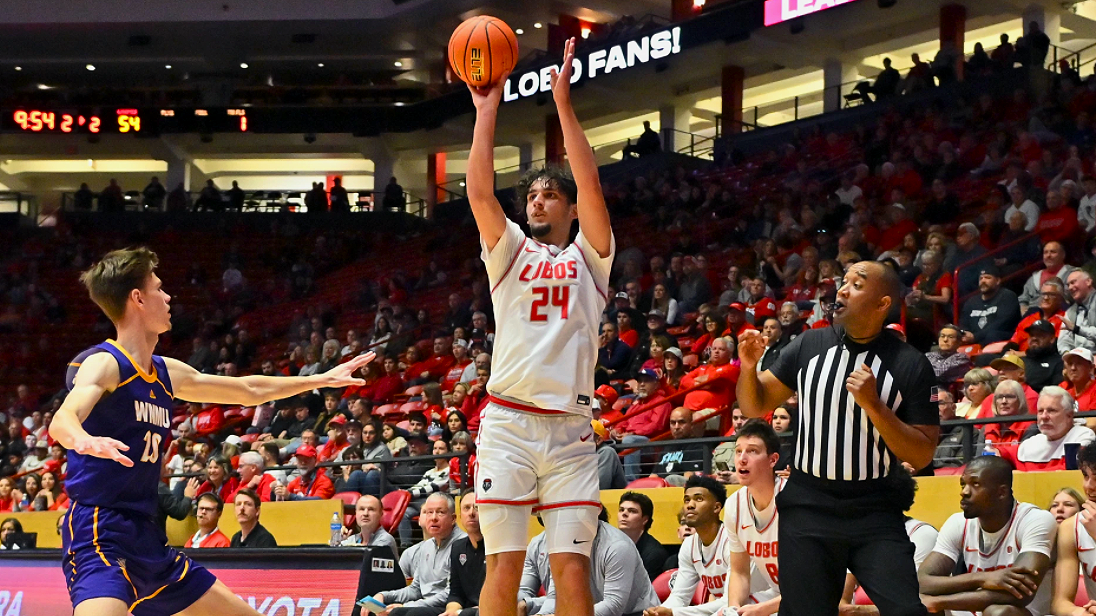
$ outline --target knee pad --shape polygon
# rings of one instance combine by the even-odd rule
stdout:
[[[540,511],[546,531],[546,545],[549,554],[565,552],[581,554],[589,557],[592,550],[594,538],[597,532],[599,510],[593,507],[568,507]]]
[[[490,505],[479,505],[479,521],[484,540],[485,554],[494,554],[506,552],[525,552],[528,545],[528,531],[531,507]]]

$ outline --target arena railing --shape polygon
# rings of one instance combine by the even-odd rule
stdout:
[[[977,290],[960,297],[959,290],[959,272],[980,266],[1005,251],[1029,242],[1033,240],[1039,241],[1039,232],[1031,232],[1009,243],[996,247],[973,260],[959,265],[952,271],[952,293],[953,323],[958,324],[960,319],[960,310],[963,303],[978,292]],[[1038,260],[1033,263],[1029,263],[1018,270],[1002,277],[1002,282],[1010,281],[1020,278],[1025,278],[1030,274],[1043,267],[1042,261]]]
[[[406,485],[394,485],[387,478],[393,471],[388,466],[403,463],[429,461],[440,459],[450,460],[457,457],[460,461],[458,465],[462,486],[470,486],[469,461],[472,454],[469,452],[451,453],[446,454],[399,457],[380,459],[322,462],[317,464],[316,468],[333,469],[340,469],[345,466],[360,467],[367,465],[378,465],[380,496],[388,492],[399,489],[406,489],[412,486],[420,477],[410,484]],[[205,473],[174,473],[163,477],[170,479],[176,478],[183,479],[197,478],[202,479]],[[290,472],[299,471],[298,467],[294,465],[283,465],[272,467],[266,467],[264,471],[276,470]],[[333,483],[337,477],[334,472],[324,472]]]
[[[242,213],[276,213],[281,212],[306,213],[304,200],[308,191],[291,189],[246,190]],[[404,211],[416,217],[427,217],[426,201],[404,190],[402,207],[383,207],[384,190],[355,190],[347,189],[351,212],[392,211]],[[128,191],[123,194],[125,211],[154,212],[165,212],[167,197],[154,203],[149,203],[139,191]],[[212,204],[201,203],[201,192],[188,192],[187,211],[196,211],[200,204],[206,211],[215,206],[219,211],[232,212],[226,190],[220,190],[220,200]],[[78,211],[74,192],[64,192],[62,196],[62,211]],[[100,193],[92,192],[93,202],[91,211],[98,211]]]

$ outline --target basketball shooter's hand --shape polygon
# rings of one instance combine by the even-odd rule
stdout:
[[[762,334],[756,330],[748,330],[740,334],[738,339],[739,349],[739,356],[742,369],[746,369],[755,370],[766,348]]]
[[[500,104],[504,88],[509,75],[509,71],[492,85],[488,87],[477,87],[468,85],[474,104],[477,110],[497,110]]]
[[[374,360],[377,355],[373,352],[369,352],[358,356],[348,362],[341,364],[322,374],[318,375],[318,379],[322,381],[322,386],[333,387],[361,386],[365,384],[364,379],[351,376],[364,366]]]
[[[121,452],[128,451],[129,447],[120,441],[107,437],[89,436],[77,439],[73,444],[72,450],[80,454],[116,461],[126,467],[134,466],[133,461]]]
[[[568,106],[571,104],[570,93],[570,85],[573,73],[573,66],[575,43],[575,38],[571,37],[565,44],[562,67],[558,72],[554,67],[551,70],[551,77],[550,81],[553,94],[553,98],[557,106]]]

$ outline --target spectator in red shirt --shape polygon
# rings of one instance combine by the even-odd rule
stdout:
[[[631,407],[644,407],[616,427],[612,431],[613,438],[623,444],[643,443],[668,430],[669,424],[669,416],[674,407],[666,401],[660,390],[661,382],[658,373],[649,369],[643,369],[638,373],[636,398]],[[630,482],[640,476],[640,460],[643,450],[637,450],[624,456],[625,479]]]
[[[630,347],[634,349],[638,345],[639,339],[639,333],[635,328],[633,323],[634,319],[634,312],[630,309],[626,308],[617,312],[616,316],[618,328],[618,337]]]
[[[889,220],[889,226],[881,234],[879,245],[880,251],[896,250],[902,246],[905,236],[918,230],[917,224],[909,218],[905,205],[898,203],[894,203],[888,208]]]
[[[701,384],[710,383],[708,387],[691,392],[685,396],[684,406],[693,411],[722,410],[728,408],[735,400],[735,389],[740,368],[730,363],[731,355],[728,341],[721,338],[711,344],[711,355],[709,363],[698,367],[683,378],[681,384],[684,390]]]
[[[10,477],[0,477],[0,512],[12,512],[15,508],[15,500],[13,495],[14,487],[14,480]]]
[[[421,377],[437,382],[441,380],[446,374],[455,361],[447,338],[443,336],[439,336],[434,339],[433,350],[433,356],[422,362],[424,371],[429,374]]]
[[[1019,416],[1024,416],[1032,414],[1019,382],[1007,380],[1000,382],[991,400],[994,407],[994,416],[998,417]],[[1030,421],[1016,421],[1009,423],[1000,423],[988,424],[985,429],[985,441],[987,450],[1000,445],[1018,444],[1027,428],[1034,423]]]
[[[198,526],[197,532],[186,541],[184,548],[225,548],[230,547],[230,539],[219,530],[218,525],[225,504],[215,493],[205,493],[197,498],[196,515]]]
[[[317,453],[315,448],[310,445],[303,445],[296,450],[294,455],[300,475],[291,480],[288,486],[276,485],[274,492],[278,500],[322,500],[331,498],[335,493],[334,484],[326,475],[325,470],[317,467]]]
[[[1020,385],[1026,402],[1026,409],[1034,409],[1037,405],[1038,394],[1027,384],[1026,367],[1022,357],[1015,353],[1009,352],[991,362],[990,367],[998,371],[998,383],[1006,381],[1015,381]],[[982,410],[978,416],[980,418],[992,417],[998,413],[994,413],[994,397],[990,396],[983,402]]]
[[[217,494],[222,501],[235,494],[239,487],[239,480],[234,476],[231,461],[221,456],[215,456],[209,459],[206,468],[207,480],[199,487],[198,495],[211,492]]]
[[[707,359],[709,347],[714,340],[727,334],[727,324],[719,313],[712,311],[706,314],[702,317],[704,324],[704,333],[693,343],[691,351],[702,359]],[[745,315],[741,310],[735,311],[733,308],[736,304],[732,304],[732,313],[736,311],[738,315]],[[742,322],[744,325],[744,318]]]
[[[1059,191],[1049,191],[1046,196],[1046,203],[1047,211],[1041,214],[1034,230],[1038,233],[1044,242],[1055,241],[1064,241],[1069,239],[1077,232],[1078,226],[1077,212],[1065,203]]]
[[[727,318],[727,329],[728,335],[736,339],[743,331],[757,329],[747,321],[746,314],[746,306],[740,302],[734,302],[728,305]]]
[[[335,460],[342,451],[350,445],[347,439],[347,434],[346,425],[347,421],[345,415],[339,414],[333,417],[328,423],[328,440],[319,451],[319,461],[324,462],[329,462]]]
[[[277,483],[275,477],[265,473],[265,461],[260,453],[253,451],[248,451],[240,455],[238,467],[239,485],[236,492],[242,489],[250,489],[259,495],[262,501],[267,502],[272,500],[272,488]],[[235,498],[234,492],[231,499],[227,502],[234,502]]]
[[[1045,320],[1051,323],[1055,329],[1056,338],[1062,326],[1062,318],[1065,314],[1063,309],[1064,287],[1056,277],[1041,285],[1038,309],[1030,314],[1022,320],[1006,346],[1006,350],[1017,350],[1023,353],[1027,352],[1030,336],[1026,331],[1035,321]]]
[[[462,463],[462,458],[455,457],[450,459],[449,464],[450,492],[459,494],[461,490],[475,487],[476,449],[475,441],[467,431],[460,431],[455,433],[449,442],[451,451],[455,454],[469,452],[469,456]],[[468,482],[462,481],[461,474],[461,465],[465,466]]]
[[[1065,381],[1061,385],[1075,400],[1079,411],[1083,412],[1096,410],[1096,382],[1094,375],[1093,355],[1088,349],[1078,348],[1068,352],[1063,356]],[[1091,427],[1096,424],[1096,420],[1088,418],[1085,423]]]
[[[441,382],[441,390],[445,393],[449,393],[458,382],[461,382],[465,368],[471,364],[472,360],[469,356],[469,342],[466,340],[455,338],[452,345],[452,354],[454,362],[449,368]]]
[[[398,363],[395,357],[385,357],[383,361],[384,375],[378,379],[374,387],[373,394],[373,401],[375,405],[389,403],[396,394],[403,392],[404,388],[404,384],[399,372],[399,368]]]

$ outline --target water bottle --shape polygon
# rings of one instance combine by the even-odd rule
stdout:
[[[335,512],[333,515],[330,525],[330,533],[331,531],[329,546],[336,547],[340,545],[342,538],[341,536],[342,532],[342,524],[339,513]]]

